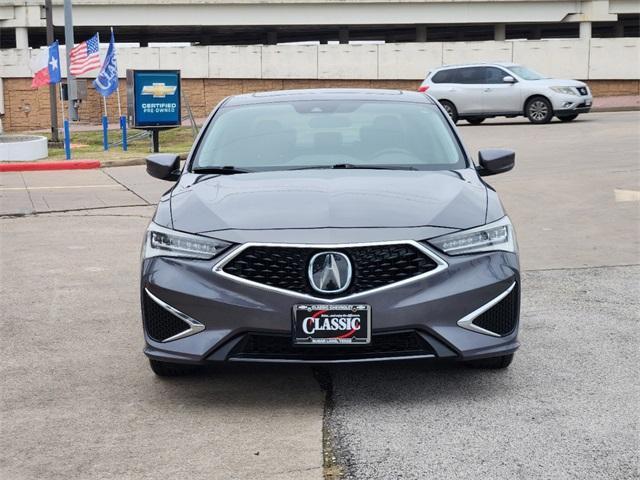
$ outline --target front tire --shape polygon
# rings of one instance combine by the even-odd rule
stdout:
[[[151,369],[157,376],[164,377],[177,377],[187,375],[195,372],[200,368],[196,365],[182,364],[165,362],[149,359]]]
[[[450,102],[446,100],[444,100],[440,101],[440,103],[445,110],[449,115],[454,124],[456,124],[458,120],[458,113],[456,107]]]
[[[505,369],[511,364],[514,357],[514,353],[506,355],[501,356],[468,361],[466,363],[467,367],[482,369]]]
[[[528,101],[525,107],[525,113],[530,122],[536,124],[545,124],[550,122],[554,114],[552,106],[547,98],[539,96],[538,97],[534,97]]]
[[[578,114],[571,114],[573,115],[569,115],[557,116],[557,118],[562,122],[570,122],[574,120],[578,117]]]
[[[466,121],[471,124],[474,125],[478,125],[482,123],[485,119],[484,117],[473,117],[471,118],[467,118]]]

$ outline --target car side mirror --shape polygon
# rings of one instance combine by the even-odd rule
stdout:
[[[153,177],[163,180],[172,181],[177,181],[180,176],[180,157],[176,154],[162,153],[160,154],[155,154],[149,155],[146,159],[146,167],[147,173]]]
[[[502,78],[503,83],[508,83],[512,84],[517,82],[516,81],[514,77],[509,75],[505,76]]]
[[[515,151],[504,149],[485,149],[478,152],[479,166],[475,168],[480,176],[488,176],[506,172],[514,168],[515,162]]]

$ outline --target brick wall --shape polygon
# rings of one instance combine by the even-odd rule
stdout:
[[[586,81],[595,97],[606,96],[639,95],[640,95],[640,80],[590,80]]]
[[[219,101],[229,95],[259,91],[305,88],[341,87],[391,88],[416,91],[421,81],[405,80],[270,80],[248,79],[183,79],[182,86],[196,118],[206,117]],[[49,89],[44,87],[37,90],[31,88],[31,79],[23,78],[5,78],[4,83],[5,114],[2,120],[5,131],[45,130],[49,128]],[[625,95],[640,95],[640,80],[591,80],[587,82],[596,96]],[[89,98],[83,102],[79,112],[82,123],[99,124],[102,113],[102,98],[89,86]],[[117,98],[115,94],[107,98],[107,108],[111,123],[118,123]],[[126,96],[125,81],[121,79],[119,87],[123,112],[126,110]],[[60,101],[58,103],[60,125],[62,121]],[[183,119],[187,113],[183,111]]]

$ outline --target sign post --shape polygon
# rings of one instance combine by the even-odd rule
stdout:
[[[159,152],[159,132],[164,129],[175,128],[181,126],[181,86],[179,70],[127,70],[127,114],[129,126],[133,128],[150,130],[152,134],[152,151]]]

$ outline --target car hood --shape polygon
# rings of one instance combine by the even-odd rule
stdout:
[[[472,170],[450,171],[432,171],[329,169],[266,172],[230,175],[213,175],[201,176],[188,173],[182,176],[171,195],[171,212],[174,229],[187,232],[200,233],[230,230],[307,229],[314,228],[361,228],[437,226],[460,229],[473,227],[485,223],[487,197],[486,188]]]
[[[583,82],[575,80],[563,79],[553,79],[545,79],[532,81],[535,85],[540,86],[550,87],[554,86],[569,87],[581,87],[588,86]]]

